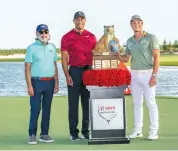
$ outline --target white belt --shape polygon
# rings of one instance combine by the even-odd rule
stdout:
[[[135,70],[131,69],[131,72],[136,73],[141,73],[139,74],[144,73],[152,72],[153,69],[141,70]]]

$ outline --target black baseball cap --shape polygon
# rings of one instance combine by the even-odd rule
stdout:
[[[81,11],[79,11],[74,14],[74,19],[78,19],[76,18],[81,17],[86,18],[84,13]]]

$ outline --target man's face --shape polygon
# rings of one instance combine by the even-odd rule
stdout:
[[[42,30],[38,32],[40,34],[41,38],[45,39],[48,38],[49,32],[48,30]]]
[[[75,19],[74,20],[75,28],[79,30],[84,29],[86,21],[87,20],[83,17],[79,17]]]
[[[133,19],[131,22],[131,26],[134,32],[138,32],[142,31],[143,23],[141,20],[137,19]]]
[[[42,30],[36,33],[37,34],[37,38],[41,41],[46,43],[50,38],[49,33],[49,31],[47,30]]]

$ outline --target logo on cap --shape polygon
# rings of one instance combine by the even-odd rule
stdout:
[[[41,24],[37,26],[36,31],[38,31],[38,32],[42,30],[48,30],[48,26],[45,24]]]
[[[83,12],[79,11],[75,13],[74,18],[75,19],[79,17],[84,17],[85,19],[85,14]]]

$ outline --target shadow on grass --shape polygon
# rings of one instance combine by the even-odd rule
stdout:
[[[5,149],[12,150],[10,149],[17,150],[15,149],[22,150],[20,149],[30,150],[34,150],[43,149],[41,150],[47,149],[51,149],[49,150],[56,149],[66,149],[81,148],[81,149],[86,147],[84,146],[88,146],[88,142],[86,140],[72,141],[67,137],[65,137],[67,136],[58,138],[54,137],[54,140],[56,140],[52,143],[38,142],[38,138],[37,140],[37,144],[35,145],[29,145],[28,142],[28,137],[24,136],[14,135],[11,136],[1,136],[0,139],[0,150]]]
[[[0,144],[7,146],[10,145],[15,145],[13,146],[19,145],[32,146],[36,146],[34,145],[29,145],[28,142],[28,136],[23,136],[14,135],[10,136],[1,136],[0,139]],[[37,139],[37,145],[44,145],[46,144],[51,145],[49,144],[54,145],[76,145],[74,144],[79,145],[88,145],[88,141],[86,140],[81,140],[73,141],[69,139],[71,138],[69,138],[65,136],[66,137],[59,137],[61,138],[57,137],[59,138],[54,137],[54,140],[56,140],[52,143],[38,142],[38,136]]]
[[[62,137],[58,138],[56,138],[55,141],[55,143],[57,143],[61,145],[76,145],[74,144],[79,145],[88,145],[88,141],[86,140],[79,140],[73,141],[69,139],[71,138],[64,137],[60,138]]]

